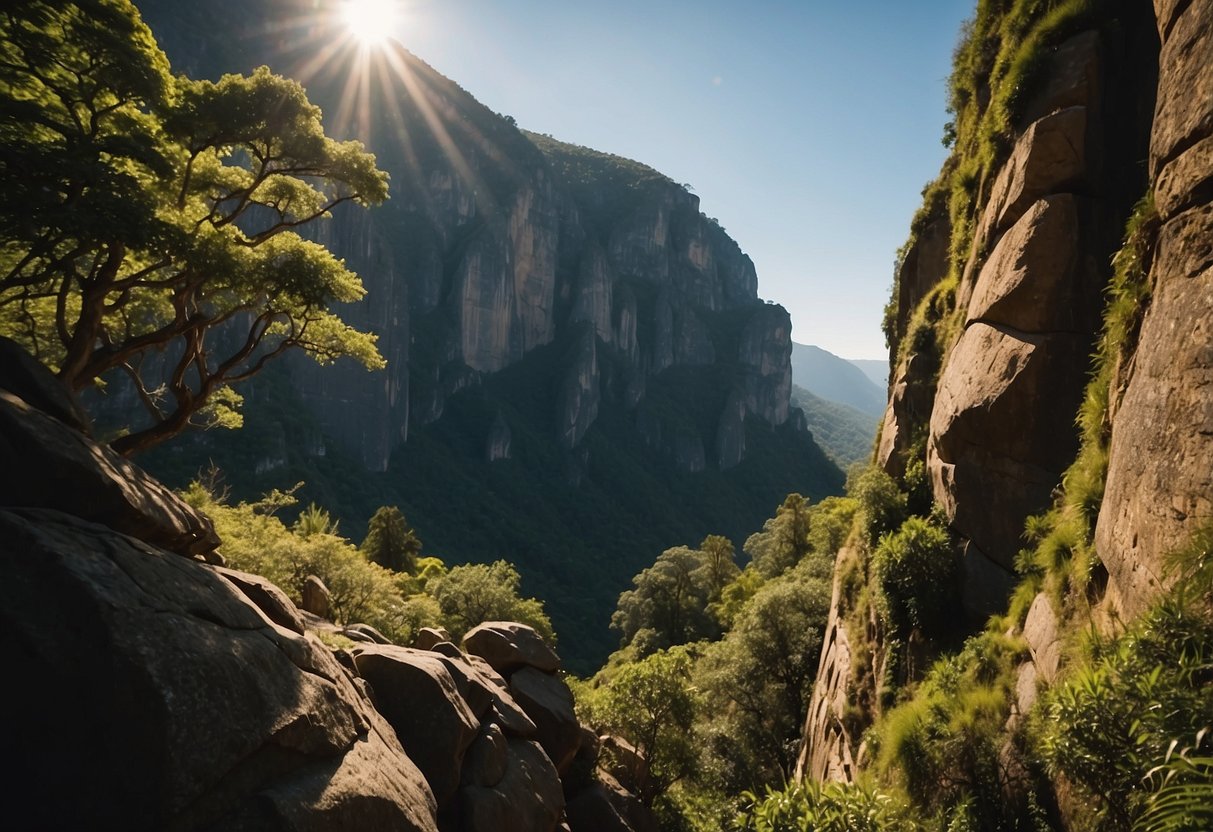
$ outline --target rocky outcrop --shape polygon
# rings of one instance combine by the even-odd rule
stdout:
[[[23,761],[7,778],[22,800],[9,808],[9,820],[24,828],[257,829],[384,828],[436,831],[434,798],[420,773],[402,750],[393,732],[326,649],[314,639],[277,624],[220,572],[77,518],[49,509],[0,510],[0,558],[6,578],[0,587],[0,638],[10,655],[21,655],[24,677],[7,698],[21,718],[9,721],[8,748]]]
[[[1164,585],[1162,558],[1213,519],[1213,469],[1209,464],[1213,440],[1213,335],[1207,310],[1213,307],[1213,127],[1213,7],[1208,3],[1155,3],[1162,46],[1159,62],[1160,81],[1149,156],[1161,229],[1149,277],[1153,289],[1127,383],[1114,411],[1106,488],[1096,531],[1096,544],[1110,577],[1110,588],[1119,607],[1130,615],[1143,609]]]
[[[64,510],[185,556],[211,557],[219,542],[211,522],[134,464],[64,423],[36,409],[17,396],[0,390],[0,456],[5,460],[5,474],[0,480],[0,505]]]

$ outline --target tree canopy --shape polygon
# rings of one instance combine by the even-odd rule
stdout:
[[[326,249],[297,233],[342,203],[376,204],[387,198],[387,176],[358,141],[338,142],[324,135],[320,110],[309,102],[301,86],[262,67],[249,76],[227,75],[215,83],[171,76],[167,60],[129,0],[80,0],[71,4],[18,0],[0,11],[0,245],[0,331],[23,342],[75,392],[124,374],[148,415],[112,444],[119,452],[134,453],[194,425],[237,424],[239,397],[229,388],[289,349],[300,349],[322,363],[349,355],[371,369],[383,366],[372,334],[354,330],[329,311],[331,304],[358,300],[364,293],[360,280]]]

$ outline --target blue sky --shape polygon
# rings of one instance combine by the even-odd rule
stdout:
[[[959,25],[971,13],[973,0],[802,0],[798,2],[587,2],[544,0],[403,0],[404,12],[398,31],[402,44],[496,111],[515,117],[521,127],[642,161],[681,183],[691,183],[705,213],[718,219],[756,263],[760,296],[783,304],[792,314],[795,341],[815,344],[847,358],[881,358],[886,355],[879,322],[892,280],[893,261],[926,185],[944,159],[945,86]]]

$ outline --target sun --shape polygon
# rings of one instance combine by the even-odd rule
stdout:
[[[368,46],[380,44],[393,35],[399,16],[399,0],[346,0],[341,8],[342,16],[351,35],[361,43]]]

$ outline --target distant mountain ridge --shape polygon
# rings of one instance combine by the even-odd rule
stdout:
[[[794,383],[792,393],[792,406],[800,409],[804,413],[807,425],[815,440],[844,470],[855,463],[869,461],[872,456],[879,419],[845,404],[826,400]]]
[[[886,388],[879,384],[854,362],[841,358],[819,347],[794,342],[791,357],[793,383],[823,399],[847,405],[863,413],[876,418],[882,417],[886,404]]]

